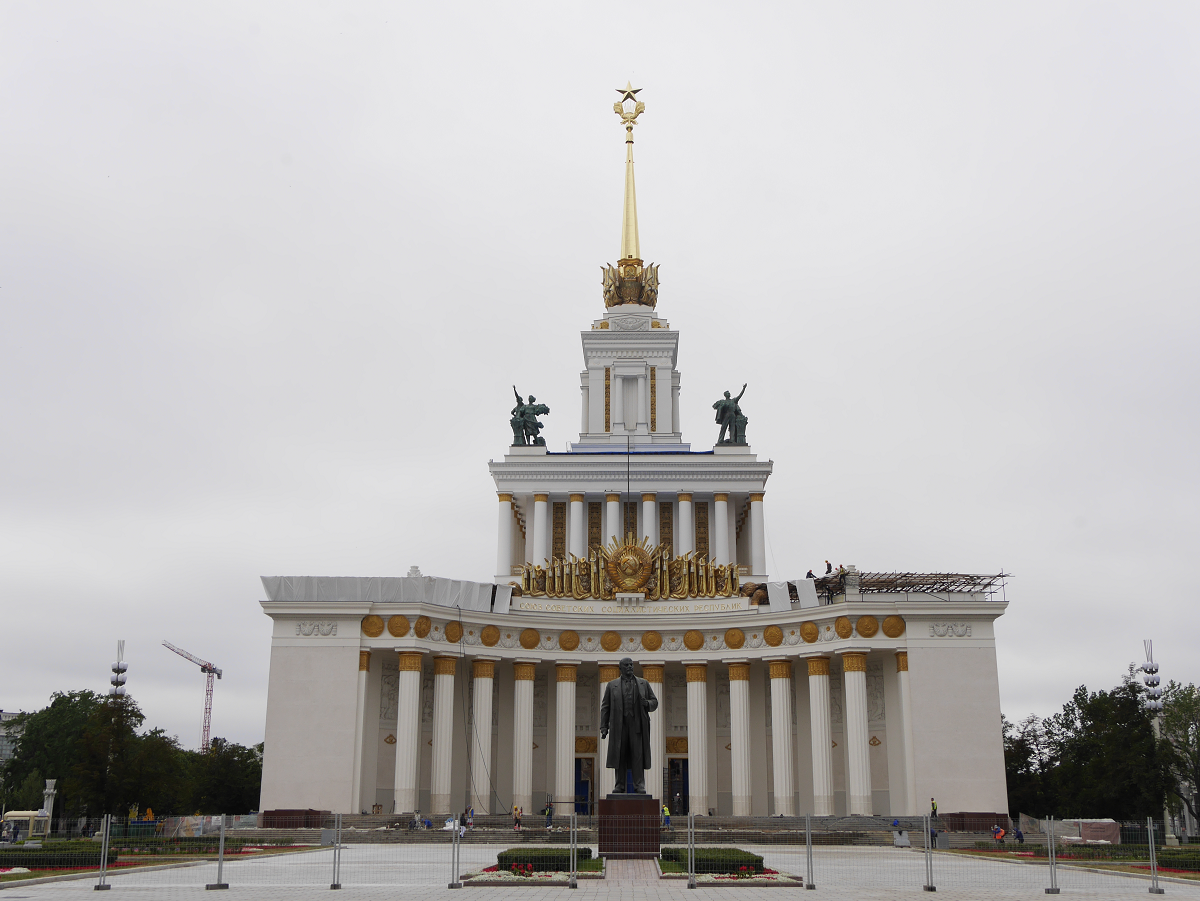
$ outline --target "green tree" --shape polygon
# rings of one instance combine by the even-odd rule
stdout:
[[[137,729],[145,719],[133,698],[126,695],[109,697],[89,715],[79,744],[74,768],[67,784],[81,799],[90,815],[109,813],[124,815],[133,804],[139,803],[139,788],[133,761],[138,742]]]
[[[1044,786],[1052,812],[1059,816],[1110,817],[1123,821],[1161,814],[1167,786],[1165,754],[1160,753],[1153,731],[1152,717],[1143,705],[1143,689],[1131,668],[1119,685],[1110,691],[1088,692],[1086,686],[1079,687],[1061,712],[1043,721],[1047,760]]]
[[[1195,792],[1200,791],[1200,690],[1193,683],[1186,686],[1172,681],[1165,688],[1163,698],[1164,706],[1161,732],[1169,777],[1168,790],[1190,811],[1193,818],[1198,818]]]
[[[200,755],[196,763],[196,809],[206,814],[231,813],[245,813],[257,808],[261,789],[262,767],[262,744],[250,748],[219,738],[213,738],[207,754]]]
[[[1038,816],[1044,816],[1048,805],[1044,783],[1045,770],[1047,761],[1040,719],[1033,714],[1015,725],[1002,716],[1002,725],[1009,811],[1010,816],[1017,817],[1023,812]]]
[[[143,810],[149,806],[158,815],[178,815],[191,813],[194,808],[195,790],[195,758],[200,755],[180,748],[177,738],[169,736],[161,729],[153,729],[137,738],[131,750],[130,778],[136,792],[136,802]]]
[[[11,808],[17,806],[12,793],[23,787],[31,775],[36,774],[38,779],[50,778],[59,780],[56,807],[61,811],[78,809],[79,803],[67,783],[73,771],[88,720],[95,710],[104,703],[104,698],[89,691],[55,692],[48,706],[39,711],[21,714],[11,722],[10,731],[15,735],[13,755],[3,767],[4,803]],[[39,786],[38,808],[41,803]]]

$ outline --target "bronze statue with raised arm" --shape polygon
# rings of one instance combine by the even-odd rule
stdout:
[[[732,398],[729,391],[724,391],[724,397],[712,405],[716,411],[715,422],[721,426],[717,444],[733,444],[738,445],[745,444],[745,425],[748,420],[743,414],[738,404],[747,387],[744,383],[741,393],[736,398]],[[727,432],[730,437],[726,439]]]

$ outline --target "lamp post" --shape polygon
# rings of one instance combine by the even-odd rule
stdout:
[[[1140,667],[1145,685],[1146,697],[1145,708],[1153,713],[1153,727],[1156,744],[1161,738],[1162,713],[1163,707],[1162,697],[1163,691],[1160,685],[1159,667],[1153,658],[1152,640],[1144,640],[1146,660]],[[1164,801],[1164,844],[1177,846],[1179,841],[1172,828],[1169,810]]]

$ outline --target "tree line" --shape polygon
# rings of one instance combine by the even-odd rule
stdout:
[[[145,718],[132,696],[102,696],[86,690],[52,694],[50,705],[34,713],[22,713],[7,724],[10,736],[14,736],[14,754],[0,770],[0,798],[7,809],[37,809],[42,807],[44,779],[57,779],[54,817],[97,816],[108,813],[124,816],[133,808],[152,808],[156,815],[179,815],[245,813],[257,808],[260,794],[263,744],[248,747],[214,737],[206,753],[181,748],[178,739],[157,728],[141,731]]]
[[[1122,821],[1161,819],[1165,805],[1177,814],[1184,806],[1197,816],[1196,789],[1200,782],[1200,689],[1171,681],[1164,690],[1161,729],[1156,738],[1153,713],[1145,708],[1145,690],[1132,666],[1115,688],[1093,692],[1081,685],[1060,712],[1044,719],[1031,715],[1015,724],[1002,717],[1005,762],[1010,816],[1110,818]]]

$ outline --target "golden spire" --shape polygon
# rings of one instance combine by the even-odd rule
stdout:
[[[625,88],[616,89],[621,95],[621,100],[614,104],[614,110],[620,117],[626,128],[627,157],[626,162],[623,217],[619,260],[641,260],[638,232],[633,157],[633,127],[636,123],[637,117],[645,110],[645,104],[635,98],[641,89],[633,89],[630,81]]]

